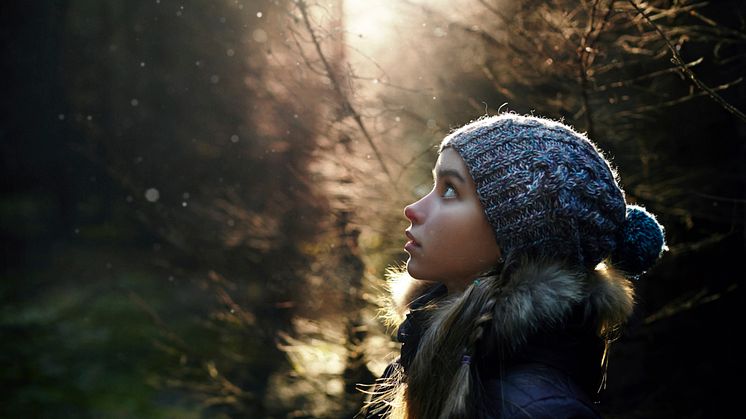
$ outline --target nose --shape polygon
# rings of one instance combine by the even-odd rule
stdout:
[[[417,201],[405,207],[404,212],[405,217],[413,224],[417,224],[421,222],[421,215],[416,208]]]

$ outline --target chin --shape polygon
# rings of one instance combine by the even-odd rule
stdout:
[[[411,258],[407,263],[406,267],[408,275],[415,279],[424,279],[420,277],[421,273],[417,272],[416,265],[412,263]]]
[[[411,261],[407,261],[407,274],[414,279],[425,281],[435,281],[428,276],[426,272],[423,272],[417,268],[416,264],[411,263]]]

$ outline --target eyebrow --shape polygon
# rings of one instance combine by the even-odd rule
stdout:
[[[439,178],[447,177],[451,177],[455,178],[461,182],[466,184],[466,181],[462,175],[457,171],[453,169],[441,169],[437,171],[437,176]],[[436,177],[436,172],[434,169],[433,172],[433,177]]]

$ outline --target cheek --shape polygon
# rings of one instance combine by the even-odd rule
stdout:
[[[484,217],[483,213],[471,211],[465,214],[461,214],[444,224],[448,226],[439,231],[440,241],[437,252],[442,262],[453,265],[453,269],[458,270],[475,271],[470,273],[485,269],[496,263],[498,258],[498,250],[491,227]]]
[[[452,247],[462,259],[464,267],[471,270],[475,273],[485,270],[495,265],[499,257],[499,252],[491,225],[489,224],[480,207],[480,211],[474,211],[468,214],[457,230],[452,233],[454,240]]]
[[[470,224],[454,236],[458,242],[453,244],[454,247],[463,258],[477,264],[491,261],[497,250],[492,232],[489,226]],[[496,262],[497,258],[495,255],[494,259]]]
[[[480,235],[476,238],[474,243],[477,247],[474,254],[479,255],[480,260],[488,263],[489,267],[496,265],[499,258],[499,249],[495,240],[494,233],[489,225],[480,231]]]
[[[463,211],[449,215],[449,219],[442,224],[449,226],[444,233],[446,240],[451,241],[456,241],[462,246],[478,247],[490,241],[494,241],[492,230],[483,213],[469,207]]]

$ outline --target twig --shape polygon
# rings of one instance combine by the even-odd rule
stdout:
[[[719,292],[709,293],[708,289],[704,288],[694,295],[688,298],[670,303],[660,309],[656,312],[646,317],[643,322],[644,325],[649,325],[660,320],[668,318],[688,310],[694,309],[702,305],[716,301],[724,297],[729,296],[733,292],[738,290],[738,283],[734,282],[724,290]]]
[[[729,202],[739,204],[746,204],[746,199],[735,198],[719,196],[702,193],[696,192],[693,194],[695,195],[716,201],[725,202]]]
[[[587,30],[581,38],[578,58],[579,62],[579,71],[581,92],[581,96],[585,115],[587,132],[590,138],[595,138],[595,127],[588,93],[589,87],[588,68],[592,63],[591,59],[593,52],[593,44],[588,42],[594,30],[595,24],[597,6],[600,0],[594,0],[590,12],[590,21]],[[604,16],[604,21],[606,21],[610,15],[611,7]],[[598,39],[597,36],[592,42]]]
[[[385,163],[381,154],[362,120],[361,116],[356,110],[348,98],[343,92],[335,72],[321,49],[320,43],[312,26],[308,17],[306,4],[304,0],[299,0],[296,4],[300,11],[305,25],[310,35],[318,55],[322,62],[329,78],[332,86],[339,99],[342,104],[344,110],[350,113],[372,149],[384,172],[393,186],[396,187],[394,180]]]
[[[656,77],[665,74],[677,71],[680,69],[677,67],[673,67],[662,70],[656,71],[640,76],[630,79],[613,82],[608,84],[602,85],[596,87],[596,91],[600,92],[605,91],[611,88],[616,88],[625,87],[625,86],[638,81]],[[695,66],[699,64],[704,60],[701,56],[700,58],[694,61],[684,64],[688,67]]]
[[[672,62],[681,68],[681,71],[698,87],[703,90],[714,100],[731,113],[735,115],[744,122],[746,122],[746,115],[729,103],[712,89],[699,80],[696,76],[684,63],[683,59],[665,34],[637,4],[634,0],[627,0],[635,9],[653,28],[662,38],[672,53],[673,57]]]
[[[639,113],[655,110],[676,105],[700,96],[708,95],[708,92],[700,92],[694,93],[676,99],[652,105],[642,106],[629,111],[623,111],[618,113],[619,116],[630,116]],[[718,86],[710,90],[724,90],[743,81],[742,77],[731,82]]]

